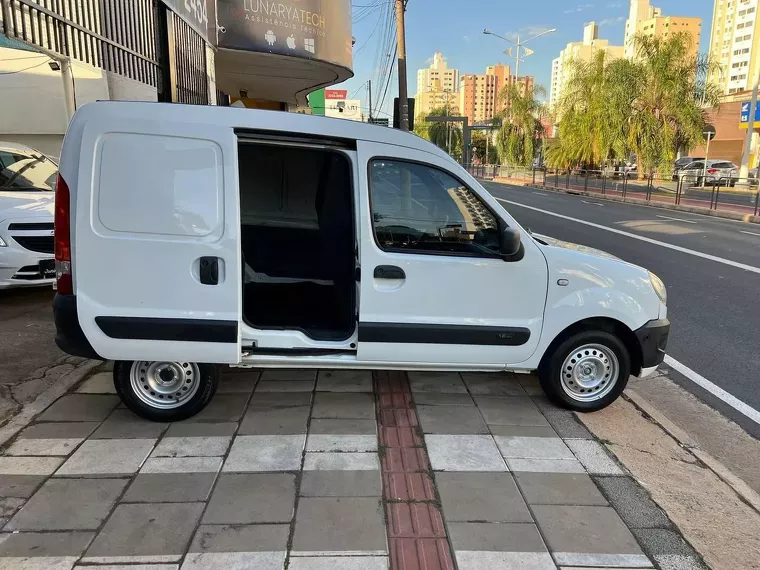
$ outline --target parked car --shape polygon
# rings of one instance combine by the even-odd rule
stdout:
[[[678,180],[679,173],[683,168],[687,166],[693,162],[700,161],[704,160],[704,157],[695,157],[685,156],[678,159],[674,162],[673,169],[673,180],[676,181]]]
[[[663,283],[647,270],[572,244],[536,240],[471,176],[439,147],[411,134],[372,125],[304,115],[233,108],[125,102],[89,103],[78,110],[65,137],[56,194],[56,255],[58,291],[54,303],[57,345],[69,354],[114,360],[114,383],[123,403],[136,413],[153,420],[172,421],[195,415],[209,402],[217,386],[220,365],[266,367],[537,372],[547,396],[573,410],[590,411],[606,407],[620,395],[630,375],[647,376],[663,361],[669,328]]]
[[[718,159],[707,159],[705,168],[705,161],[703,160],[693,162],[684,167],[679,173],[682,183],[689,186],[718,185],[718,184],[727,185],[734,187],[739,179],[738,173],[740,168],[729,161]]]
[[[55,269],[53,243],[53,218],[55,182],[58,168],[54,162],[41,153],[29,147],[7,142],[0,142],[0,289],[34,286],[53,286],[55,279]]]

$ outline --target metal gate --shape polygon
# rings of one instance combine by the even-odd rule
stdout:
[[[166,9],[169,68],[172,92],[172,101],[193,104],[209,104],[209,88],[206,61],[206,44],[203,38],[189,25],[172,11]]]

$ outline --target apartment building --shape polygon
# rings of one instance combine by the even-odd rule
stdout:
[[[608,40],[599,38],[598,24],[591,22],[584,27],[583,41],[568,43],[565,49],[561,51],[559,57],[553,60],[550,90],[550,107],[554,107],[560,100],[572,74],[572,67],[571,62],[575,61],[588,62],[599,52],[605,52],[610,59],[616,59],[625,57],[625,46],[616,46],[610,45]]]
[[[459,97],[461,114],[468,117],[470,124],[491,120],[508,107],[508,100],[501,96],[506,87],[514,84],[518,85],[522,93],[533,89],[535,81],[533,76],[523,76],[517,77],[511,74],[510,65],[498,64],[492,66],[488,66],[485,74],[471,74],[463,75],[461,80]]]
[[[459,99],[458,94],[460,82],[460,74],[458,69],[449,68],[441,52],[435,52],[431,65],[427,68],[417,70],[416,116],[427,116],[434,108],[448,107],[452,115],[459,112]]]
[[[760,36],[757,25],[758,0],[716,0],[714,5],[713,20],[709,52],[711,62],[715,67],[710,76],[710,82],[719,86],[725,95],[753,89],[753,78],[756,78],[760,67]]]
[[[663,16],[660,8],[652,7],[648,0],[630,0],[629,17],[626,22],[624,44],[626,57],[632,60],[636,55],[635,36],[666,37],[679,33],[685,33],[689,38],[689,56],[695,56],[698,52],[701,33],[701,18],[670,16]]]

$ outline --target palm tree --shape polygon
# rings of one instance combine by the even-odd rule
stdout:
[[[680,147],[693,148],[701,142],[706,120],[706,112],[702,102],[713,107],[717,102],[716,88],[708,89],[699,78],[706,75],[710,63],[703,57],[691,55],[691,37],[681,32],[667,38],[637,37],[636,84],[630,86],[636,92],[628,122],[628,142],[637,155],[638,169],[640,173],[658,168],[669,169]]]
[[[599,166],[611,159],[625,156],[628,150],[625,126],[626,122],[626,109],[630,109],[632,93],[628,88],[633,69],[629,60],[611,60],[606,52],[600,51],[588,62],[576,61],[571,62],[571,78],[557,107],[557,115],[559,119],[559,139],[551,144],[547,152],[547,161],[550,166],[565,168],[572,165]]]
[[[676,34],[666,38],[636,37],[637,57],[632,61],[621,59],[609,61],[604,53],[597,53],[590,62],[573,62],[571,78],[558,105],[559,139],[550,146],[547,156],[550,166],[565,167],[577,164],[599,165],[611,159],[625,159],[632,151],[636,155],[639,175],[644,176],[655,169],[669,170],[677,152],[681,147],[692,148],[700,143],[706,119],[705,105],[715,105],[718,100],[717,88],[704,82],[710,66],[706,58],[691,55],[690,38],[685,34]]]
[[[496,137],[496,144],[501,161],[513,165],[531,166],[534,157],[536,141],[544,132],[541,120],[546,114],[544,105],[536,99],[536,95],[545,95],[545,90],[540,86],[523,89],[514,83],[505,87],[500,94],[500,100],[508,105],[506,109],[500,113],[498,117],[502,123]]]

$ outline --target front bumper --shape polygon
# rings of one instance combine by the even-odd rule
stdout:
[[[7,246],[0,247],[0,289],[47,286],[51,288],[55,281],[54,277],[45,277],[40,266],[40,262],[45,261],[53,262],[54,256],[52,249],[52,231],[53,219],[46,216],[38,217],[11,218],[0,221],[0,237]],[[33,249],[39,245],[39,240],[49,240],[50,249],[46,252]],[[31,245],[32,249],[22,246],[24,238],[38,241]],[[36,229],[26,230],[25,226],[32,227],[45,225],[45,229]]]
[[[76,296],[56,294],[54,298],[53,309],[56,328],[55,342],[59,348],[70,355],[99,360],[105,360],[97,354],[85,335],[79,323]]]
[[[634,332],[639,342],[641,348],[642,362],[641,361],[642,372],[648,369],[653,369],[663,362],[664,358],[670,330],[670,323],[668,319],[659,319],[650,321]]]

